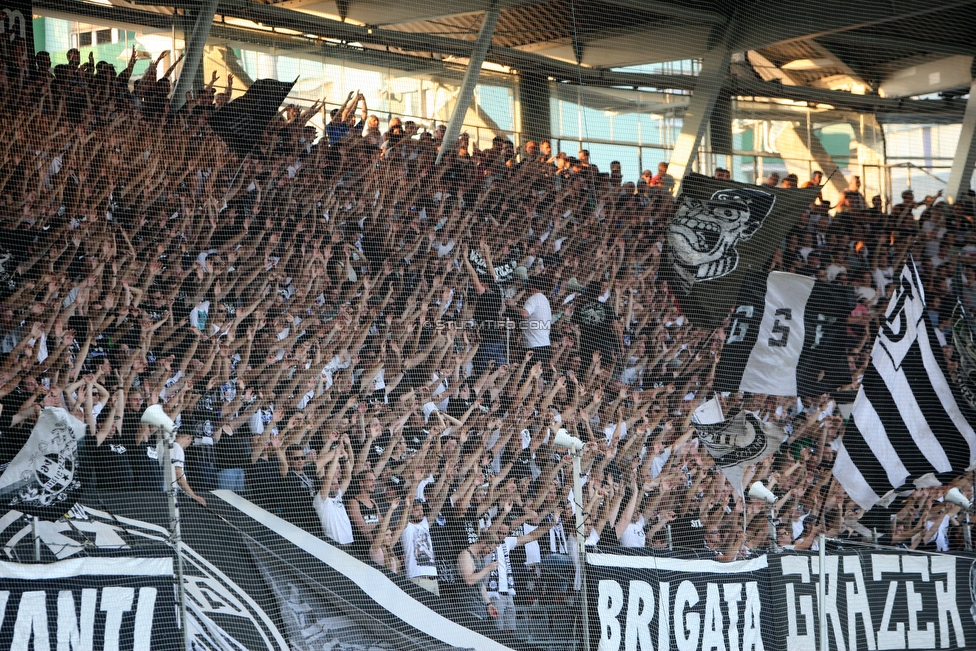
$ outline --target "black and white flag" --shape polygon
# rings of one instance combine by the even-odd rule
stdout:
[[[933,486],[969,471],[976,456],[976,434],[973,429],[974,413],[946,372],[945,360],[926,314],[924,292],[914,263],[910,262],[903,270],[874,344],[871,363],[866,371],[853,408],[852,417],[839,444],[833,472],[853,500],[865,509],[869,509],[891,491],[911,482],[917,487]]]
[[[743,494],[743,477],[748,467],[757,463],[776,452],[785,438],[783,428],[762,421],[753,411],[740,411],[728,418],[724,417],[717,397],[700,405],[693,414],[692,421],[699,439],[715,463],[739,495]]]
[[[811,397],[830,392],[852,381],[844,346],[846,319],[854,307],[855,299],[850,288],[814,280],[806,276],[774,271],[768,275],[755,273],[749,275],[743,285],[716,373],[716,391],[739,391],[770,395]]]
[[[775,188],[718,180],[698,174],[690,174],[685,177],[675,213],[668,226],[666,248],[667,263],[663,267],[671,291],[683,311],[694,325],[703,328],[714,328],[725,318],[749,270],[767,270],[769,260],[786,235],[817,195],[818,188],[802,189]]]
[[[19,511],[50,520],[56,520],[62,516],[73,506],[82,486],[80,479],[78,463],[79,458],[78,445],[85,434],[86,425],[62,408],[44,407],[27,441],[0,476],[0,503]]]

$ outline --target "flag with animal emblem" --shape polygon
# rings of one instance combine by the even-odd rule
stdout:
[[[0,476],[0,503],[13,509],[49,520],[56,520],[65,514],[73,505],[82,488],[79,471],[79,457],[78,444],[85,435],[86,425],[63,408],[44,407],[27,441]]]
[[[259,79],[253,83],[244,95],[230,102],[211,116],[209,122],[212,129],[242,158],[248,155],[263,135],[268,125],[277,114],[280,107],[296,82],[283,82],[272,79]]]
[[[685,177],[675,213],[668,226],[666,245],[667,261],[665,273],[675,299],[694,325],[704,328],[714,328],[726,317],[749,269],[767,270],[770,258],[800,216],[817,196],[819,188],[795,189],[748,185],[692,174]]]
[[[746,277],[736,305],[716,372],[715,389],[719,391],[740,391],[771,395],[813,397],[834,391],[852,381],[844,346],[846,319],[856,304],[853,290],[849,287],[818,281],[805,276],[781,272],[763,273],[753,270]]]
[[[717,396],[701,405],[692,415],[692,423],[699,439],[739,496],[743,494],[743,477],[748,467],[763,460],[778,450],[785,437],[783,428],[762,421],[756,413],[742,410],[727,418],[723,414]]]
[[[970,470],[976,454],[976,437],[972,425],[975,413],[946,371],[945,360],[926,312],[924,292],[914,261],[910,261],[902,271],[882,321],[851,416],[837,451],[833,473],[854,501],[867,510],[887,495],[911,482],[914,488],[937,486]]]

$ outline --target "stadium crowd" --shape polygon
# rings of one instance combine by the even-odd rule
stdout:
[[[132,83],[133,60],[124,71],[75,56],[53,68],[43,52],[28,64],[0,66],[0,221],[0,463],[8,463],[26,440],[42,406],[62,406],[89,425],[81,456],[88,482],[100,490],[163,490],[155,433],[139,422],[145,406],[158,403],[181,424],[173,451],[183,492],[203,505],[216,487],[240,491],[270,510],[436,592],[455,596],[512,631],[515,602],[578,590],[571,457],[552,444],[560,427],[586,442],[582,452],[585,534],[588,545],[638,547],[732,561],[778,546],[815,550],[817,537],[922,549],[962,548],[962,517],[943,497],[947,487],[920,490],[889,508],[863,514],[831,476],[834,443],[845,423],[831,394],[798,398],[728,395],[722,401],[786,428],[781,452],[753,467],[745,480],[762,479],[781,499],[774,505],[776,541],[771,540],[766,505],[737,496],[694,437],[690,413],[708,396],[727,331],[698,329],[676,308],[661,270],[666,226],[674,207],[666,165],[626,182],[617,163],[601,172],[583,150],[575,158],[530,141],[521,150],[500,136],[485,150],[464,135],[435,163],[443,132],[393,118],[385,132],[358,95],[333,112],[324,135],[307,123],[322,107],[283,109],[244,161],[210,130],[207,118],[231,98],[210,84],[175,112],[168,108],[172,71],[151,70]],[[773,257],[772,266],[849,287],[851,301],[844,342],[854,387],[868,361],[879,314],[908,253],[922,263],[931,320],[942,331],[949,327],[957,290],[976,308],[976,273],[966,265],[963,288],[953,287],[953,255],[976,256],[972,209],[906,193],[888,210],[861,195],[855,178],[837,207],[818,200],[807,209]],[[762,182],[797,187],[798,178],[772,176]]]

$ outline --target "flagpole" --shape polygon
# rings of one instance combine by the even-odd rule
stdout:
[[[167,493],[171,530],[171,536],[177,559],[176,576],[178,588],[179,608],[184,641],[183,648],[188,650],[190,646],[187,616],[183,557],[179,508],[177,496],[178,492],[176,474],[171,458],[171,450],[175,440],[175,434],[159,427],[157,431],[164,431],[163,440],[162,461],[164,473],[164,480],[167,485]]]
[[[826,617],[826,553],[826,537],[822,532],[819,536],[819,573],[818,598],[819,602],[818,607],[820,635],[820,651],[829,651],[827,622]]]
[[[221,210],[226,206],[227,198],[237,178],[241,172],[245,164],[251,153],[250,150],[243,158],[237,170],[231,179],[226,190],[222,201]]]
[[[32,531],[34,542],[35,561],[40,562],[41,558],[40,541],[37,529],[38,523],[39,520],[37,516],[32,516]]]
[[[965,523],[963,532],[964,536],[965,550],[970,552],[973,550],[971,529],[970,524],[970,515],[971,509],[966,509],[965,514]],[[971,484],[973,489],[972,493],[974,497],[972,499],[976,500],[976,471],[971,476]]]

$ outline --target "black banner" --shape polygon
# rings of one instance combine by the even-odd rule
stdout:
[[[515,648],[527,651],[533,648],[497,631],[493,625],[461,612],[454,600],[440,599],[402,577],[390,574],[384,569],[356,558],[345,551],[294,525],[283,520],[230,491],[214,491],[208,499],[208,510],[238,529],[238,537],[249,541],[245,555],[257,567],[276,598],[283,634],[288,635],[289,648],[305,651],[333,648],[368,648],[390,646],[402,651],[448,651],[452,649],[476,649],[480,651],[510,651]]]
[[[746,561],[727,563],[705,560],[691,560],[638,555],[587,554],[591,646],[600,651],[665,651],[673,648],[682,651],[717,649],[744,651],[769,651],[776,648],[769,623],[775,611],[768,599],[768,569],[766,556]]]
[[[855,649],[922,650],[975,648],[976,628],[973,588],[974,558],[951,555],[864,551],[859,553],[827,554],[825,563],[826,577],[825,611],[830,649],[847,651]],[[819,628],[820,614],[817,592],[820,576],[819,557],[815,555],[770,556],[770,602],[782,605],[777,609],[776,638],[785,641],[781,648],[798,651],[819,649],[820,632]]]
[[[751,560],[728,563],[637,555],[591,554],[587,556],[591,645],[601,651],[712,651],[820,651],[819,555],[794,553],[761,556]],[[976,559],[971,556],[866,550],[825,556],[826,586],[824,605],[831,651],[875,650],[927,650],[976,648]]]
[[[0,562],[0,649],[130,649],[134,651],[176,651],[184,647],[183,636],[179,629],[174,591],[172,557],[80,558],[42,565]]]

